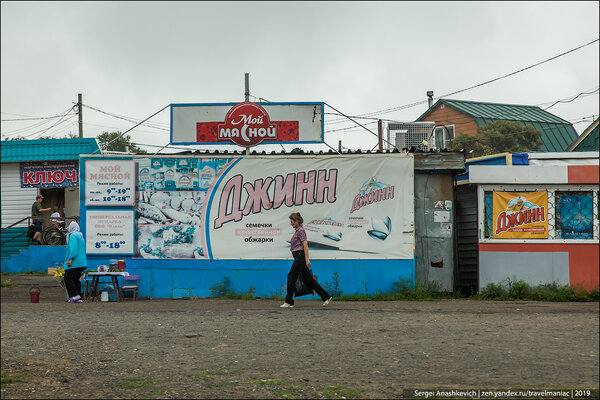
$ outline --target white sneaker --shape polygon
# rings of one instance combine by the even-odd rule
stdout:
[[[280,304],[280,308],[293,308],[294,306],[290,304],[289,304],[286,302],[284,302],[281,306]]]
[[[330,298],[328,299],[323,302],[323,306],[327,306],[330,302],[332,299],[332,297],[328,297]]]

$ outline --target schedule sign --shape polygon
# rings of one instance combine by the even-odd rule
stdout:
[[[135,242],[134,229],[134,210],[87,210],[86,217],[86,254],[133,254]]]
[[[134,160],[85,160],[85,202],[86,206],[131,206],[135,205],[135,172],[136,168]]]

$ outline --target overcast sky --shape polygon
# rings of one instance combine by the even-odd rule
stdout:
[[[425,100],[428,89],[438,97],[506,75],[599,39],[599,2],[273,2],[1,2],[1,139],[16,136],[62,136],[78,133],[77,117],[73,111],[62,118],[14,121],[10,119],[50,117],[65,113],[77,100],[77,94],[82,92],[84,105],[140,122],[171,103],[239,102],[244,100],[244,73],[250,73],[251,101],[265,100],[282,102],[323,101],[349,115],[361,115],[394,108],[403,109],[376,115],[385,120],[412,121],[427,110],[427,103],[405,108],[401,107]],[[599,41],[510,77],[448,97],[454,99],[529,105],[545,108],[557,101],[574,101],[553,105],[548,111],[573,123],[579,134],[599,115]],[[354,125],[350,122],[339,122],[339,116],[325,115],[325,142],[337,149],[339,139],[347,149],[372,149],[378,139],[360,127],[340,132],[326,132]],[[169,107],[148,121],[155,127],[140,126],[129,133],[135,143],[162,146],[169,142]],[[126,131],[136,124],[84,107],[84,137],[95,137],[105,131]],[[280,145],[261,145],[256,150],[282,150]],[[236,146],[206,146],[202,149],[242,149]],[[307,150],[329,149],[323,145],[302,145]],[[140,146],[153,153],[159,148]],[[375,133],[377,124],[366,125]],[[182,150],[166,148],[163,153]],[[285,145],[287,151],[297,145]],[[335,112],[326,106],[325,113]]]

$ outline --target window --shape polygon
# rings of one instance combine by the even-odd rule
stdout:
[[[435,128],[434,134],[435,146],[437,150],[445,149],[449,149],[451,141],[454,137],[454,127],[452,124],[447,126],[440,126]]]
[[[556,220],[555,227],[556,231],[555,238],[559,239],[593,239],[593,196],[592,192],[563,192],[557,191],[555,196],[555,216]]]
[[[484,207],[484,238],[492,238],[493,216],[493,192],[487,190],[484,194],[484,199],[485,203]]]

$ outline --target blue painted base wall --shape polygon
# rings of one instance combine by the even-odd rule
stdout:
[[[245,293],[254,287],[254,296],[261,297],[284,296],[287,277],[292,261],[288,260],[217,260],[219,261],[137,259],[125,258],[127,272],[140,275],[139,297],[158,298],[201,297],[212,297],[211,287],[221,284],[227,276],[230,281],[232,290],[236,293]],[[339,279],[339,288],[343,294],[371,294],[390,291],[394,282],[403,279],[414,283],[415,269],[414,260],[312,260],[312,269],[320,284],[327,289],[327,283],[333,284],[333,273],[337,272]],[[106,258],[98,259],[88,258],[88,268],[95,268],[99,265],[108,263]]]
[[[245,293],[254,287],[254,296],[261,297],[284,296],[287,276],[292,263],[292,259],[278,260],[171,260],[122,258],[126,260],[126,272],[140,275],[139,297],[164,298],[197,297],[208,297],[213,296],[211,288],[222,283],[226,277],[230,280],[232,290],[236,293]],[[339,288],[343,294],[374,294],[378,292],[389,292],[394,282],[400,280],[408,280],[414,284],[415,274],[415,260],[387,260],[312,260],[312,269],[320,284],[327,289],[327,284],[333,285],[333,273],[337,272],[339,280]],[[7,260],[2,260],[2,272],[46,272],[48,267],[54,267],[57,262],[63,264],[65,251],[64,246],[30,246],[29,251],[25,250]],[[100,258],[89,256],[88,261],[88,269],[96,269],[100,265],[106,265],[118,259],[104,257]],[[303,298],[317,298],[317,296],[304,296]]]
[[[48,267],[55,267],[56,262],[63,266],[65,254],[65,246],[49,246],[38,245],[34,246],[29,246],[27,249],[21,250],[16,254],[11,255],[9,259],[2,259],[1,264],[1,272],[6,273],[43,272],[47,272]]]

